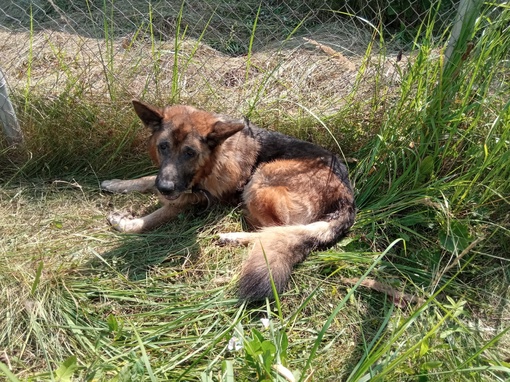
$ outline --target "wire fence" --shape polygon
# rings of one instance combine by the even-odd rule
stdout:
[[[304,108],[320,115],[329,115],[344,105],[355,86],[359,95],[370,92],[375,69],[391,84],[397,84],[401,66],[406,64],[407,53],[413,48],[422,26],[428,19],[434,18],[433,38],[445,39],[451,29],[460,0],[378,0],[362,1],[314,0],[310,1],[284,0],[241,1],[223,0],[156,1],[144,0],[4,0],[0,12],[0,67],[4,73],[13,99],[33,103],[33,97],[79,99],[90,96],[98,103],[134,97],[162,102],[187,102],[219,112],[238,114],[262,106],[267,110],[300,110]],[[367,57],[382,53],[384,59],[367,65]]]

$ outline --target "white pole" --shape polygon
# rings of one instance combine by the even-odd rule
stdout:
[[[19,144],[23,142],[23,135],[20,128],[14,109],[10,100],[8,92],[7,82],[3,73],[0,68],[0,122],[3,126],[3,129],[5,133],[7,140],[10,145],[14,145]]]
[[[455,50],[462,50],[459,54],[463,54],[466,47],[459,47],[458,44],[459,38],[463,30],[467,27],[471,30],[477,17],[477,12],[475,12],[475,7],[479,6],[480,0],[460,0],[457,13],[448,45],[445,52],[444,68],[447,67]]]

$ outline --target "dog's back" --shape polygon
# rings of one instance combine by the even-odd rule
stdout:
[[[320,246],[330,245],[347,232],[354,222],[355,214],[355,203],[346,167],[335,155],[320,146],[278,133],[264,130],[248,123],[242,133],[253,138],[257,143],[258,153],[252,176],[242,192],[247,221],[259,232],[251,233],[238,233],[221,235],[223,240],[244,243],[253,242],[249,257],[243,267],[240,283],[240,297],[250,300],[256,300],[273,295],[271,283],[272,278],[278,292],[282,291],[288,282],[293,266],[304,259],[311,251]],[[230,139],[236,140],[235,134]]]

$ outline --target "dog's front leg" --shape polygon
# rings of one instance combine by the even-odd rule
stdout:
[[[101,183],[101,188],[102,190],[114,193],[125,193],[134,191],[139,192],[147,192],[155,190],[155,185],[156,175],[151,176],[147,176],[135,179],[128,180],[114,179],[110,180],[106,180]]]
[[[183,210],[172,205],[164,205],[164,206],[146,216],[140,217],[133,217],[126,213],[113,212],[108,216],[108,220],[112,227],[121,232],[134,233],[139,233],[143,231],[147,231],[157,227],[169,221],[177,216],[181,211]]]
[[[133,217],[126,213],[113,212],[108,217],[109,223],[117,230],[121,232],[136,233],[153,229],[175,218],[180,213],[194,205],[208,204],[210,201],[206,194],[202,192],[195,192],[181,195],[178,200],[171,202],[162,199],[164,204],[162,207],[146,216],[140,217]]]

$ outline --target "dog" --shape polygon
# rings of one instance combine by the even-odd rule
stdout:
[[[239,284],[239,296],[249,302],[274,297],[272,283],[279,294],[287,286],[293,267],[315,249],[333,244],[346,234],[354,222],[356,211],[353,192],[345,164],[329,151],[317,145],[282,134],[257,127],[246,119],[238,120],[183,105],[175,105],[161,108],[133,99],[134,110],[143,123],[152,133],[149,139],[149,154],[159,169],[158,174],[131,180],[108,179],[100,184],[103,190],[116,193],[155,191],[161,199],[162,207],[147,216],[134,218],[121,213],[112,213],[107,219],[117,231],[135,233],[152,229],[174,218],[183,211],[198,204],[242,202],[247,223],[255,230],[251,232],[237,232],[220,234],[220,242],[226,244],[252,245],[248,258],[243,264]]]

